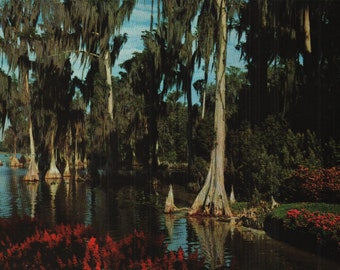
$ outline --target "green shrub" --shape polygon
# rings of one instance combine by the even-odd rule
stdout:
[[[309,131],[305,133],[295,133],[291,130],[286,122],[279,117],[269,116],[261,125],[253,127],[248,123],[244,123],[239,130],[233,130],[228,133],[227,146],[227,155],[228,161],[227,178],[231,180],[238,191],[241,198],[249,201],[252,197],[255,190],[258,190],[261,199],[268,200],[272,194],[276,198],[280,198],[286,200],[285,196],[289,195],[287,184],[284,180],[290,177],[299,165],[307,166],[310,168],[319,168],[323,166],[321,142],[317,138],[315,134]]]
[[[195,182],[199,183],[200,185],[204,184],[205,178],[207,175],[209,167],[209,164],[204,158],[200,157],[195,157],[195,160],[193,164],[191,169],[191,173],[192,181]]]

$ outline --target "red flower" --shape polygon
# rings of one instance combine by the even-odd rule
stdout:
[[[178,250],[178,255],[177,256],[179,261],[184,261],[184,252],[182,248],[180,247]]]

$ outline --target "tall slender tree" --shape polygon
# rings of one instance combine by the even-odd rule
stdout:
[[[114,168],[114,157],[113,153],[117,151],[115,144],[116,131],[114,125],[114,120],[113,110],[114,112],[112,77],[112,67],[115,63],[123,44],[127,41],[127,36],[118,34],[123,22],[129,19],[137,0],[110,1],[106,0],[102,1],[97,0],[93,1],[88,0],[86,1],[67,1],[68,14],[67,25],[69,25],[79,33],[78,37],[81,41],[79,45],[79,50],[73,51],[82,58],[80,58],[83,64],[90,63],[90,76],[97,78],[90,82],[95,83],[83,89],[88,93],[83,93],[86,101],[94,105],[95,97],[98,93],[95,93],[94,89],[101,90],[106,98],[106,103],[100,105],[106,107],[106,111],[103,115],[103,129],[106,143],[102,146],[106,159],[106,169]],[[97,74],[93,74],[94,70],[95,65]]]
[[[36,30],[38,23],[38,18],[40,14],[40,1],[34,1],[32,4],[31,1],[5,1],[1,7],[1,27],[4,37],[3,41],[1,44],[2,56],[7,60],[5,60],[10,70],[18,70],[19,76],[19,84],[26,97],[25,103],[29,111],[28,118],[28,126],[31,149],[31,153],[29,169],[24,179],[27,180],[38,180],[38,170],[35,159],[34,140],[32,130],[32,124],[30,106],[30,95],[28,78],[31,67],[31,63],[28,55],[34,51],[33,43],[37,36],[36,34]]]
[[[214,215],[219,216],[224,215],[231,216],[232,214],[226,193],[224,181],[225,155],[226,123],[226,107],[227,107],[225,95],[226,87],[226,80],[225,76],[226,66],[227,32],[227,22],[228,18],[227,13],[227,0],[212,0],[210,6],[214,8],[216,12],[215,14],[217,26],[216,55],[216,79],[215,102],[214,125],[214,133],[215,131],[213,146],[211,153],[211,159],[208,174],[201,190],[197,196],[189,211],[191,215],[200,213],[204,213],[208,215]],[[230,16],[232,13],[233,7],[228,6]]]

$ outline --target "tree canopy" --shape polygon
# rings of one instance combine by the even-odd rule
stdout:
[[[250,0],[246,1],[224,0],[177,1],[161,0],[151,2],[150,28],[141,34],[143,48],[121,64],[122,73],[112,75],[112,68],[130,36],[120,30],[132,14],[137,1],[129,0],[118,1],[68,0],[63,1],[19,0],[2,1],[0,8],[0,45],[2,64],[0,75],[0,109],[1,127],[8,118],[11,125],[11,134],[18,139],[18,150],[25,154],[30,150],[33,157],[39,159],[40,171],[47,172],[51,159],[56,158],[56,166],[62,171],[67,163],[84,165],[89,159],[92,178],[96,178],[99,168],[115,174],[122,169],[139,167],[146,170],[148,177],[153,177],[160,169],[178,167],[188,173],[188,181],[204,183],[197,169],[206,167],[215,157],[211,152],[217,144],[216,134],[222,134],[221,149],[217,154],[224,185],[218,188],[230,192],[231,184],[244,196],[249,197],[255,188],[268,196],[279,191],[280,177],[285,177],[301,163],[316,166],[329,166],[339,164],[340,149],[339,64],[340,60],[338,31],[340,2],[336,0],[313,1],[309,0]],[[239,34],[236,47],[246,65],[241,67],[232,67],[226,62],[228,50],[218,46],[228,44],[231,32]],[[282,130],[277,143],[271,142],[267,134],[274,134],[278,129]],[[301,153],[295,156],[292,152],[294,144]],[[314,164],[305,154],[315,156]],[[84,77],[76,76],[82,68]],[[212,80],[211,71],[218,75]],[[227,208],[223,208],[223,213],[229,212]],[[256,163],[254,157],[261,157]]]

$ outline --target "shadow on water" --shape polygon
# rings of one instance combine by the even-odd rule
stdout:
[[[339,265],[335,262],[300,250],[284,243],[273,240],[262,232],[231,226],[230,224],[213,219],[198,218],[188,217],[185,212],[167,216],[163,212],[167,187],[158,196],[145,185],[136,184],[117,187],[111,190],[104,191],[99,188],[93,188],[83,182],[77,181],[73,178],[58,180],[29,183],[23,181],[25,169],[14,169],[4,166],[0,170],[0,218],[4,218],[20,216],[35,216],[49,227],[61,223],[82,223],[86,225],[91,225],[99,232],[103,234],[109,233],[116,240],[120,239],[136,230],[151,234],[164,234],[168,250],[177,250],[180,246],[186,254],[196,251],[205,258],[207,269],[309,269],[313,270],[326,269],[340,269]],[[181,188],[174,186],[176,197],[179,201],[190,194],[179,194]]]

